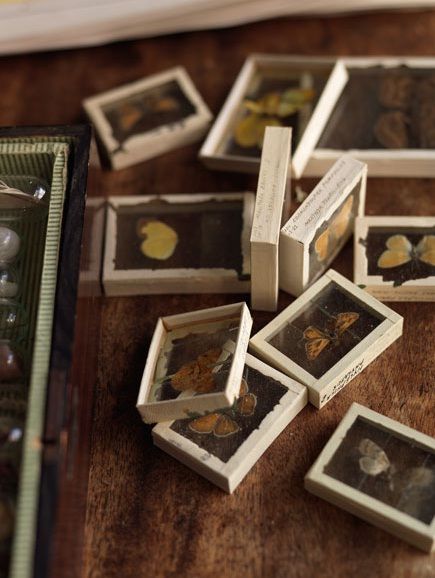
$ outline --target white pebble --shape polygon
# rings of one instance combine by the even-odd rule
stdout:
[[[9,228],[4,226],[0,226],[0,262],[10,262],[14,260],[18,253],[20,248],[20,237],[16,232]]]

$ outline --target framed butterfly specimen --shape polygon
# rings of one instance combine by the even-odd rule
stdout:
[[[106,295],[120,295],[177,293],[244,293],[250,291],[250,238],[255,199],[254,193],[221,193],[211,194],[108,197],[103,277],[103,284]]]
[[[280,277],[279,282],[280,288],[296,296],[300,295],[309,285],[325,272],[352,234],[356,216],[364,214],[367,171],[366,165],[347,155],[340,158],[321,180],[281,229],[280,240]]]
[[[430,552],[435,546],[435,439],[408,427],[354,402],[305,478],[305,486],[307,490],[385,530],[421,549]]]
[[[159,155],[173,149],[198,141],[207,130],[212,115],[183,67],[177,67],[166,71],[88,98],[84,100],[83,106],[95,129],[104,161],[114,169],[123,168]]]
[[[171,422],[157,424],[152,431],[154,443],[163,450],[229,493],[233,492],[266,449],[307,403],[307,388],[247,353],[238,395],[232,406],[224,409]]]
[[[294,378],[308,387],[310,402],[318,408],[322,407],[402,334],[403,318],[358,287],[331,269],[266,326],[250,339],[250,349],[273,366]]]
[[[415,57],[388,58],[370,57],[348,57],[342,59],[348,73],[348,81],[325,125],[306,170],[307,176],[320,176],[346,151],[351,150],[353,155],[360,160],[367,163],[370,176],[391,177],[435,177],[435,58]]]
[[[392,217],[377,216],[356,219],[354,274],[354,282],[364,287],[368,292],[381,300],[390,301],[435,301],[435,217]]]
[[[200,159],[211,168],[254,173],[258,173],[264,134],[266,126],[283,127],[292,127],[293,139],[292,147],[294,152],[291,162],[292,173],[296,178],[300,178],[325,124],[347,80],[347,75],[341,61],[276,55],[254,54],[247,59],[227,99],[200,152]]]
[[[146,361],[137,403],[137,408],[146,424],[175,419],[184,419],[195,413],[210,412],[220,409],[231,407],[239,394],[244,362],[252,324],[252,319],[245,302],[180,314],[163,317],[158,320]],[[245,406],[249,405],[250,396],[246,396]]]

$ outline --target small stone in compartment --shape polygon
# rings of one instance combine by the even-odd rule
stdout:
[[[9,341],[0,341],[0,382],[14,381],[23,378],[23,362],[18,352],[14,349]]]
[[[0,265],[0,298],[10,298],[16,296],[18,292],[18,281],[17,276],[13,268],[9,267],[5,265]]]
[[[0,263],[4,263],[13,261],[18,254],[20,247],[20,238],[18,234],[13,230],[8,227],[0,225]]]
[[[1,497],[0,500],[0,542],[4,541],[10,538],[12,535],[14,527],[14,520],[15,516],[11,498]]]
[[[414,83],[412,78],[410,75],[401,73],[393,73],[385,76],[380,83],[378,97],[380,104],[385,107],[389,108],[405,110],[408,109],[411,103],[414,89]]]
[[[381,145],[388,149],[395,149],[408,148],[409,144],[408,127],[409,122],[407,116],[400,110],[382,113],[378,118],[374,127],[374,134]]]

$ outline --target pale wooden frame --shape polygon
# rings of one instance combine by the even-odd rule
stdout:
[[[119,169],[154,157],[178,147],[193,143],[201,138],[205,133],[212,118],[212,114],[195,87],[191,79],[184,68],[179,66],[134,82],[88,98],[83,101],[83,106],[88,116],[94,125],[99,138],[107,153],[113,169]],[[112,135],[111,125],[102,111],[103,106],[114,103],[131,95],[147,91],[171,81],[175,81],[185,95],[196,109],[196,113],[169,125],[162,125],[149,131],[131,137],[126,140],[123,147],[125,150],[114,152],[119,144]]]
[[[435,439],[431,437],[371,410],[357,403],[353,403],[315,462],[305,477],[305,488],[320,497],[383,529],[419,548],[429,552],[435,548],[435,517],[429,526],[397,509],[323,473],[324,468],[329,462],[341,444],[346,434],[357,418],[361,418],[370,423],[409,441],[415,442],[431,451],[435,451]]]
[[[360,241],[367,238],[370,228],[375,227],[382,227],[391,229],[391,235],[395,234],[397,228],[406,227],[411,228],[435,227],[435,217],[374,216],[358,218],[355,223],[354,244],[354,282],[379,299],[383,301],[435,301],[435,275],[426,278],[410,280],[397,287],[393,286],[394,281],[384,281],[381,275],[368,275],[368,262],[365,248]]]
[[[233,456],[225,463],[183,436],[170,429],[173,422],[157,424],[152,430],[153,440],[156,445],[228,493],[232,493],[264,452],[307,403],[307,389],[292,379],[252,356],[247,354],[245,362],[246,366],[251,367],[263,374],[278,381],[289,389],[278,403],[260,424],[239,447]]]
[[[251,284],[250,279],[239,279],[237,272],[233,269],[216,268],[156,269],[157,270],[145,269],[116,270],[114,266],[117,238],[116,210],[120,206],[147,204],[154,200],[163,200],[174,205],[189,203],[196,204],[202,202],[214,201],[218,202],[243,201],[243,227],[241,233],[241,244],[243,263],[243,275],[250,276],[250,252],[249,241],[255,202],[255,197],[253,193],[243,192],[241,193],[232,193],[176,195],[113,196],[108,198],[108,211],[106,225],[105,245],[103,269],[103,282],[105,293],[110,296],[117,295],[199,293],[245,293],[249,291]]]
[[[296,296],[300,295],[308,287],[310,271],[309,267],[310,261],[309,248],[318,230],[324,222],[329,220],[353,189],[359,184],[359,203],[355,216],[360,216],[364,214],[366,192],[367,166],[349,155],[345,155],[338,160],[305,200],[282,228],[280,235],[280,288]],[[324,273],[337,255],[337,251],[326,259],[324,265],[310,283],[311,284]],[[305,226],[301,223],[295,225],[295,219],[299,218],[306,211],[305,220],[313,218],[309,226]],[[329,174],[335,172],[339,174],[333,180]],[[332,192],[334,196],[330,202]],[[297,230],[293,230],[297,226]]]
[[[245,358],[252,326],[252,318],[245,302],[227,305],[159,318],[149,349],[136,406],[145,422],[149,423],[186,418],[192,413],[199,413],[231,406],[239,392]],[[160,351],[164,344],[168,331],[200,323],[204,325],[237,316],[240,320],[239,327],[235,344],[234,353],[229,372],[226,386],[224,390],[195,396],[194,392],[185,392],[175,399],[159,401],[149,401],[149,397],[152,387]]]
[[[349,149],[348,152],[360,160],[368,164],[368,174],[372,177],[435,177],[435,149],[412,149],[386,150],[381,149]],[[411,68],[433,68],[435,73],[435,57],[409,57],[405,56],[393,57],[377,56],[379,57],[343,57],[342,61],[346,68],[365,68],[379,65],[388,68],[405,65]],[[322,176],[339,157],[343,155],[345,151],[325,148],[316,148],[313,152],[304,172],[304,176]]]
[[[284,127],[266,127],[262,153],[250,242],[251,254],[251,307],[257,310],[276,311],[278,301],[279,279],[279,241],[284,209],[290,202],[290,174],[289,167],[291,160],[291,141],[292,129]]]
[[[331,269],[325,274],[297,299],[254,336],[250,339],[250,349],[271,364],[308,387],[309,395],[309,401],[318,408],[322,407],[395,340],[402,334],[403,318],[392,310],[358,287],[334,270]],[[294,317],[330,283],[335,283],[359,302],[366,305],[386,319],[361,341],[338,362],[319,378],[313,376],[284,354],[271,345],[268,341],[286,325],[289,319]]]
[[[226,100],[199,153],[200,159],[210,168],[256,173],[260,163],[260,159],[239,155],[232,155],[219,152],[220,145],[229,133],[240,111],[240,105],[257,71],[269,67],[281,70],[285,67],[293,70],[298,67],[305,68],[310,65],[332,69],[330,75],[322,93],[311,115],[304,132],[293,155],[291,166],[293,175],[297,178],[301,176],[312,152],[347,80],[347,73],[341,60],[335,61],[331,60],[266,54],[252,54],[245,62]]]
[[[87,207],[91,207],[95,209],[90,227],[91,231],[90,235],[89,268],[85,269],[80,269],[78,291],[80,297],[96,296],[101,294],[101,273],[103,258],[104,232],[104,225],[106,214],[106,200],[102,197],[87,197],[85,212]]]

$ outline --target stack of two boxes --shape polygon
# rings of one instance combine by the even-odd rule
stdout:
[[[145,423],[157,423],[153,430],[154,443],[228,492],[232,492],[271,443],[309,401],[320,408],[402,333],[402,318],[331,269],[316,282],[352,233],[355,214],[361,214],[364,205],[366,165],[347,157],[339,160],[283,228],[288,202],[291,129],[267,128],[265,138],[251,236],[251,288],[253,309],[276,310],[279,285],[290,293],[298,294],[311,285],[302,295],[250,340],[252,317],[245,302],[162,318],[158,321],[149,352],[139,394],[137,406]],[[268,364],[247,353],[248,345]]]

